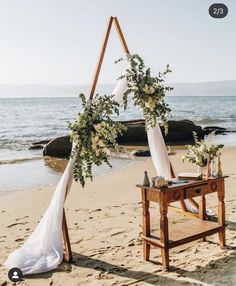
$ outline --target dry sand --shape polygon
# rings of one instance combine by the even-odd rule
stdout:
[[[160,249],[151,248],[151,262],[143,261],[142,253],[141,228],[141,215],[140,192],[134,185],[142,182],[144,169],[148,171],[150,177],[155,175],[151,159],[136,162],[128,167],[108,175],[95,178],[94,183],[88,183],[84,191],[78,183],[73,183],[72,189],[66,203],[67,217],[74,259],[72,264],[63,263],[56,270],[43,274],[31,276],[24,280],[20,285],[66,285],[70,286],[79,285],[94,286],[105,285],[236,285],[236,190],[236,148],[228,148],[223,151],[223,174],[231,176],[226,182],[226,218],[228,226],[227,231],[227,249],[221,250],[218,245],[218,236],[214,235],[208,238],[206,242],[196,241],[174,249],[170,251],[170,262],[171,268],[169,272],[163,271],[161,264]],[[7,272],[2,264],[6,259],[8,254],[20,246],[34,229],[48,205],[54,188],[48,187],[37,190],[27,190],[1,195],[0,203],[0,286],[11,285],[7,277]],[[181,163],[181,155],[186,151],[178,150],[176,155],[170,156],[177,172],[196,170],[193,166]],[[168,216],[171,223],[182,223],[190,217],[170,208]],[[152,224],[155,232],[158,228],[158,208],[157,204],[151,204]],[[208,201],[208,207],[216,209],[217,204],[216,195],[210,195]]]

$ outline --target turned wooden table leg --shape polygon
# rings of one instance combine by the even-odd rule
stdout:
[[[149,202],[146,198],[146,190],[144,189],[142,189],[142,196],[143,218],[143,234],[145,237],[149,237],[150,235],[150,219],[149,206]],[[147,243],[145,239],[143,239],[143,256],[144,260],[148,261],[150,257],[150,244]]]
[[[165,194],[163,193],[161,193],[160,200],[160,241],[164,244],[164,248],[161,248],[161,252],[163,268],[168,269],[169,267],[169,249],[168,244],[169,240],[168,225],[168,220],[167,216],[168,208],[166,201]]]
[[[225,247],[226,243],[225,234],[225,212],[224,193],[224,181],[222,180],[220,187],[218,191],[218,224],[219,226],[223,226],[222,230],[219,231],[219,236],[220,246],[221,248]]]
[[[202,195],[201,199],[200,197],[199,208],[199,219],[204,220],[206,220],[206,200],[205,195]],[[206,241],[206,237],[205,238],[204,236],[203,241]]]

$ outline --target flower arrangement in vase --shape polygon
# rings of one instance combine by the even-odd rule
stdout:
[[[195,164],[199,167],[206,167],[205,177],[207,177],[207,178],[211,176],[211,164],[214,159],[220,155],[220,151],[223,147],[225,145],[219,144],[215,144],[214,145],[213,140],[215,133],[213,132],[209,135],[207,140],[198,140],[198,138],[196,132],[193,132],[194,141],[195,145],[186,145],[188,152],[182,157],[183,161],[186,161]]]

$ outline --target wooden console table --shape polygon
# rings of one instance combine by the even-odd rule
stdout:
[[[201,238],[205,239],[208,236],[217,233],[219,234],[219,239],[221,248],[225,246],[225,215],[224,192],[225,194],[224,182],[225,176],[220,178],[212,178],[195,181],[188,181],[188,183],[180,184],[173,184],[166,188],[159,189],[154,187],[148,187],[141,185],[136,185],[141,189],[143,212],[143,252],[144,260],[149,260],[150,252],[150,245],[161,248],[161,252],[163,268],[168,269],[169,267],[169,249],[170,249]],[[200,197],[199,210],[199,218],[192,217],[189,223],[182,224],[181,226],[177,224],[169,226],[167,216],[168,208],[168,204],[185,199],[192,198],[195,197]],[[218,192],[218,223],[212,222],[207,220],[206,211],[206,202],[205,195],[215,192]],[[159,203],[160,211],[160,234],[158,238],[151,235],[150,224],[149,201]]]

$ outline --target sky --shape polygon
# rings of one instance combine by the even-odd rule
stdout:
[[[0,0],[0,84],[14,85],[35,84],[63,85],[74,84],[87,84],[91,83],[108,20],[110,16],[117,16],[131,53],[137,53],[142,56],[147,66],[151,67],[153,74],[164,69],[166,64],[170,64],[173,73],[167,79],[171,82],[193,82],[231,80],[236,80],[235,68],[236,64],[236,32],[236,0],[220,1],[226,4],[229,10],[228,16],[223,19],[212,19],[208,13],[208,8],[215,1],[203,0],[183,0],[179,1],[167,0],[42,0]],[[125,55],[124,54],[114,29],[112,29],[107,51],[99,80],[99,83],[114,83],[124,68],[124,64],[115,65],[113,61]]]

